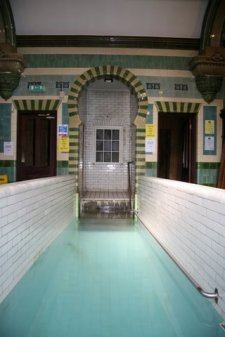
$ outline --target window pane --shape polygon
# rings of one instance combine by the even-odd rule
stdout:
[[[111,141],[105,141],[104,144],[104,151],[111,151]]]
[[[96,144],[96,151],[103,151],[103,141],[97,141]]]
[[[103,162],[103,152],[96,152],[96,162]]]
[[[104,162],[111,162],[111,152],[104,152]]]
[[[104,139],[107,140],[111,140],[111,130],[106,129],[105,131],[104,129]]]
[[[112,130],[112,139],[115,140],[119,140],[119,130]]]
[[[101,129],[97,129],[96,132],[96,139],[103,139],[103,130]]]
[[[119,151],[119,141],[113,141],[112,144],[112,151]]]
[[[119,162],[119,153],[117,152],[113,152],[112,155],[112,162]]]

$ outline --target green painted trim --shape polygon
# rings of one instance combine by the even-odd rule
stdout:
[[[201,183],[200,185],[211,187],[216,187],[216,184],[209,184]]]
[[[69,163],[68,168],[76,168],[76,169],[80,166],[77,164],[70,164]]]
[[[16,165],[16,161],[12,160],[0,160],[0,167],[15,167]]]
[[[67,168],[68,166],[68,161],[57,161],[57,168]]]
[[[143,147],[145,147],[145,143],[138,143],[137,145],[136,143],[136,148]],[[145,153],[145,152],[144,151],[144,153]]]
[[[146,162],[145,167],[148,169],[157,169],[158,165],[158,163],[156,162]]]
[[[200,170],[203,169],[219,169],[220,165],[220,162],[197,162],[196,164],[196,168]]]
[[[141,165],[136,165],[136,169],[145,169],[145,164]]]
[[[78,145],[79,147],[79,142],[69,142],[69,145],[72,146],[77,146]],[[71,140],[71,135],[70,138]]]
[[[138,113],[138,116],[145,118],[146,118],[146,113]],[[144,107],[140,107],[138,108],[144,109]]]
[[[136,136],[136,140],[145,140],[145,136]],[[139,145],[138,143],[137,146]]]
[[[145,154],[145,151],[141,151],[137,150],[135,152],[136,156],[138,154]]]

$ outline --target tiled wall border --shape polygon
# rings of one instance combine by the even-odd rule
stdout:
[[[106,65],[89,69],[85,72],[75,81],[71,87],[68,97],[69,123],[70,150],[69,157],[69,174],[76,174],[76,179],[78,183],[79,167],[78,169],[79,159],[79,126],[81,122],[79,115],[79,104],[78,100],[81,92],[85,86],[87,86],[90,82],[108,75],[109,76],[116,78],[120,80],[132,88],[137,97],[138,105],[138,111],[134,123],[136,127],[136,143],[135,176],[137,177],[145,174],[145,122],[148,106],[147,94],[143,85],[140,81],[133,73],[126,69],[116,66]]]

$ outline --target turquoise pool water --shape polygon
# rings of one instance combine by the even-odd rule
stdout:
[[[70,224],[45,253],[41,256],[30,270],[9,295],[0,305],[0,337],[175,337],[210,337],[225,336],[224,330],[218,325],[222,320],[213,308],[211,303],[197,292],[181,272],[149,234],[141,225],[135,224],[130,220],[86,219]]]

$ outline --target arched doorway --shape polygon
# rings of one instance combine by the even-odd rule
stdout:
[[[137,102],[137,112],[133,122],[135,126],[135,152],[134,156],[135,180],[137,183],[138,176],[146,174],[145,173],[145,120],[147,112],[148,104],[147,96],[144,87],[137,77],[128,70],[115,66],[103,66],[90,69],[80,76],[74,83],[71,88],[68,98],[69,120],[70,153],[69,156],[69,174],[75,174],[78,191],[80,190],[79,167],[79,158],[81,151],[79,139],[80,139],[80,126],[82,122],[79,109],[79,99],[82,92],[90,83],[98,79],[105,79],[109,78],[118,80],[126,84],[135,94]]]

